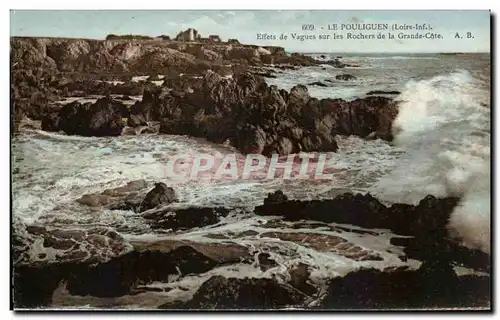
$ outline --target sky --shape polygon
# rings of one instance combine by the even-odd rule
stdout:
[[[48,10],[15,10],[10,13],[10,36],[30,36],[104,39],[108,34],[134,34],[154,36],[167,35],[173,37],[180,31],[191,27],[197,29],[202,36],[217,34],[224,40],[235,37],[242,43],[250,44],[283,46],[290,52],[468,52],[490,52],[490,12],[485,10],[477,11],[331,11],[284,10],[254,11],[217,10],[205,11],[171,10],[144,11],[130,10],[117,11],[107,10],[84,11]],[[373,40],[362,40],[346,39],[348,31],[328,31],[328,24],[371,23],[406,24],[410,25],[426,23],[433,27],[432,32],[441,34],[444,39],[424,40],[397,39],[397,34],[402,31],[390,32],[396,35],[395,39]],[[292,39],[291,33],[315,35],[317,39],[303,41]],[[257,40],[257,33],[276,34],[277,40]],[[302,24],[315,24],[316,31],[302,31]],[[341,34],[344,39],[333,39],[333,33]],[[329,35],[329,40],[319,40],[319,35]],[[278,39],[282,33],[289,37],[285,40]],[[467,31],[474,37],[466,38]],[[457,32],[463,38],[454,38]],[[415,32],[405,31],[408,35]]]

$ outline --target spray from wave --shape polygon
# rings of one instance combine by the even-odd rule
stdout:
[[[451,215],[448,227],[451,236],[455,237],[466,246],[490,253],[490,121],[489,94],[486,83],[479,81],[466,71],[460,71],[417,82],[409,82],[400,97],[399,113],[394,123],[395,143],[405,150],[405,154],[390,175],[380,180],[376,187],[377,193],[388,201],[416,203],[428,193],[439,197],[452,196],[459,196],[462,200]]]

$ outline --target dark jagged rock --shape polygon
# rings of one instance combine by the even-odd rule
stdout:
[[[100,95],[109,95],[113,94],[115,95],[138,96],[142,95],[144,91],[148,88],[157,86],[149,82],[137,82],[129,81],[122,83],[113,83],[105,81],[97,81],[93,79],[86,79],[78,79],[74,81],[70,81],[61,86],[60,89],[67,92],[66,96],[71,96]]]
[[[323,61],[322,64],[327,64],[332,66],[336,68],[344,68],[348,66],[347,64],[341,61],[337,58],[335,58],[335,59],[327,61]]]
[[[328,87],[328,85],[322,82],[318,81],[310,83],[307,85],[313,86]]]
[[[295,66],[313,66],[318,64],[321,63],[321,62],[311,57],[296,53],[292,53],[290,56],[284,55],[280,55],[275,57],[274,62],[274,64],[285,64]]]
[[[39,66],[27,70],[23,68],[23,62],[21,60],[11,71],[10,102],[12,115],[17,115],[19,119],[25,116],[33,120],[40,120],[43,114],[50,109],[50,104],[59,99],[59,92],[52,86],[56,76],[54,72],[48,69],[42,68]],[[23,58],[27,58],[31,55],[26,53]],[[13,58],[11,51],[11,58]]]
[[[141,204],[139,212],[142,212],[147,210],[152,209],[160,205],[166,205],[171,203],[177,201],[177,197],[173,188],[169,187],[165,183],[159,182],[161,183],[156,183],[154,188],[149,192],[147,194],[145,198]]]
[[[454,271],[447,265],[425,263],[416,271],[397,270],[392,272],[385,272],[374,269],[365,269],[347,274],[345,277],[334,279],[330,284],[329,289],[319,308],[324,309],[397,309],[454,308],[474,307],[478,308],[489,308],[491,296],[490,279],[486,276],[467,276],[457,277]]]
[[[312,58],[301,54],[286,55],[284,48],[271,46],[262,47],[251,45],[215,42],[202,44],[195,42],[181,42],[165,40],[143,40],[148,37],[143,36],[130,38],[130,36],[120,37],[109,40],[76,39],[11,37],[11,62],[21,68],[41,67],[62,72],[81,73],[127,73],[146,74],[189,73],[195,71],[216,70],[217,66],[237,62],[247,65],[277,64],[282,63],[296,65],[314,65],[318,63]]]
[[[14,307],[19,308],[30,308],[50,305],[53,292],[62,282],[66,282],[66,287],[70,294],[83,296],[90,295],[97,297],[117,297],[130,294],[138,284],[146,284],[155,281],[168,281],[168,276],[181,273],[182,275],[205,272],[215,267],[218,263],[188,246],[181,246],[169,252],[149,251],[140,252],[134,251],[112,259],[107,262],[91,265],[84,263],[63,263],[40,266],[18,266],[14,268]]]
[[[12,103],[11,103],[11,108],[10,112],[11,112],[10,116],[11,136],[17,134],[19,131],[20,124],[23,118],[23,110],[14,108],[14,104]]]
[[[283,155],[299,152],[326,151],[336,151],[338,147],[334,137],[338,134],[349,135],[353,134],[365,137],[376,137],[388,140],[392,139],[391,129],[393,120],[397,114],[396,104],[390,99],[381,97],[370,97],[349,102],[339,99],[326,99],[320,100],[310,97],[307,88],[302,85],[296,86],[289,91],[280,90],[275,86],[268,86],[261,77],[247,73],[236,76],[232,79],[226,79],[212,72],[206,72],[201,82],[193,83],[193,92],[186,92],[179,94],[159,88],[145,91],[143,99],[131,108],[131,114],[142,114],[145,120],[161,121],[160,132],[168,134],[187,135],[206,138],[211,141],[219,143],[229,140],[233,146],[245,153],[261,153],[265,155],[276,153]]]
[[[288,201],[288,197],[280,190],[277,190],[277,191],[268,194],[266,198],[264,200],[264,205],[274,204],[278,204],[283,202]]]
[[[378,90],[368,91],[367,95],[382,95],[380,94],[386,95],[384,94],[391,95],[398,95],[402,93],[399,91],[393,90],[395,91],[388,91]]]
[[[414,238],[391,238],[391,244],[405,247],[403,248],[407,258],[423,261],[452,261],[457,265],[489,273],[491,265],[490,257],[488,254],[476,249],[471,249],[461,246],[452,240],[441,237],[435,237],[432,235],[424,235]]]
[[[193,228],[202,227],[215,224],[219,222],[221,217],[227,216],[229,210],[222,207],[213,208],[203,207],[189,207],[191,208],[177,209],[172,209],[168,208],[145,215],[143,217],[148,220],[151,226],[156,229],[162,229],[183,230]]]
[[[313,220],[331,223],[348,224],[370,229],[388,229],[399,235],[413,236],[409,239],[401,238],[391,238],[391,244],[404,246],[407,256],[422,261],[441,261],[488,272],[490,268],[490,256],[480,251],[465,248],[450,240],[448,236],[447,226],[450,215],[460,200],[452,197],[439,199],[432,196],[428,196],[421,200],[418,205],[398,204],[386,206],[370,195],[345,193],[330,200],[314,200],[308,201],[288,200],[276,202],[269,202],[270,196],[265,200],[263,205],[255,207],[255,213],[259,215],[283,215],[284,219],[293,221],[304,220]]]
[[[42,115],[41,124],[41,129],[45,131],[59,131],[61,118],[59,114],[59,111],[52,111],[54,112],[49,112],[45,113]]]
[[[278,283],[274,280],[249,278],[240,279],[236,278],[226,278],[222,276],[213,276],[202,284],[202,285],[189,301],[185,302],[166,304],[159,306],[160,309],[257,309],[274,309],[297,305],[303,302],[304,296],[287,286]]]
[[[130,210],[137,212],[143,199],[141,194],[147,187],[146,181],[142,180],[135,180],[127,183],[126,185],[110,189],[107,189],[100,193],[85,194],[76,201],[81,204],[93,207],[103,206],[111,210]]]
[[[368,195],[346,193],[330,200],[314,200],[308,201],[288,200],[275,203],[269,202],[255,208],[255,213],[259,215],[283,215],[285,219],[295,221],[303,219],[354,225],[366,228],[375,229],[379,228],[392,230],[398,234],[415,236],[428,233],[437,236],[442,236],[450,214],[458,202],[459,198],[452,198],[438,199],[432,196],[428,196],[415,206],[403,204],[395,204],[388,208],[371,195]]]
[[[391,99],[383,97],[370,97],[363,99],[357,99],[351,102],[346,110],[344,109],[345,114],[336,113],[344,120],[340,122],[342,126],[339,130],[339,134],[351,134],[366,137],[375,131],[377,137],[390,141],[392,140],[392,123],[397,115],[398,111],[397,107]],[[343,130],[348,129],[348,131]]]
[[[316,288],[308,283],[309,278],[311,273],[307,264],[301,262],[297,265],[289,272],[290,276],[290,284],[297,289],[304,293],[308,295],[312,295],[317,291]]]
[[[89,103],[82,104],[77,102],[68,104],[61,108],[57,115],[44,116],[42,120],[42,128],[47,129],[55,129],[54,131],[63,131],[69,135],[94,136],[116,136],[120,135],[124,126],[122,118],[128,116],[128,110],[124,105],[108,97],[97,100],[95,104]]]
[[[347,81],[352,81],[356,80],[356,77],[354,75],[346,74],[338,74],[340,75],[336,75],[335,78],[336,80]]]
[[[127,124],[128,126],[132,127],[147,126],[148,124],[143,115],[141,114],[137,115],[135,114],[131,114],[128,119]]]
[[[262,271],[265,271],[276,266],[278,266],[277,265],[276,261],[271,258],[269,253],[264,253],[262,252],[258,254],[257,258],[259,262],[259,266]]]
[[[134,252],[121,256],[110,261],[87,269],[81,274],[74,274],[68,278],[67,288],[70,293],[76,295],[89,295],[100,297],[114,297],[123,295],[129,293],[137,281],[144,283],[149,283],[155,281],[168,281],[168,275],[178,274],[177,268],[184,275],[194,273],[203,273],[213,268],[217,263],[187,245],[173,250],[168,253],[150,251],[142,252]]]

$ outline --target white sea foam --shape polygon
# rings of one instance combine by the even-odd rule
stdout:
[[[449,225],[450,234],[457,237],[467,246],[489,252],[490,238],[490,121],[489,94],[484,84],[473,78],[469,72],[460,71],[445,75],[437,76],[428,80],[408,83],[406,89],[402,93],[399,114],[393,125],[395,133],[395,144],[405,150],[405,154],[390,174],[380,180],[375,189],[379,195],[390,201],[416,203],[428,193],[439,197],[452,196],[462,196],[460,204],[452,214]]]

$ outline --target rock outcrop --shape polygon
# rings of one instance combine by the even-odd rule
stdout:
[[[245,309],[278,309],[300,304],[304,298],[304,296],[289,286],[280,284],[271,279],[247,278],[242,279],[234,278],[226,278],[222,276],[213,276],[202,284],[191,300],[184,302],[161,305],[160,309]]]
[[[439,199],[429,195],[420,201],[418,205],[401,204],[397,203],[390,206],[385,205],[371,195],[354,194],[348,193],[340,195],[333,199],[304,201],[288,200],[281,192],[277,191],[268,195],[263,205],[255,207],[255,214],[260,215],[282,215],[284,219],[292,221],[305,220],[313,220],[331,223],[348,224],[370,229],[388,229],[399,235],[413,237],[411,238],[391,238],[391,244],[404,246],[408,257],[423,261],[440,262],[445,264],[452,263],[482,271],[489,272],[490,264],[490,257],[485,253],[478,250],[472,250],[461,246],[448,236],[447,226],[450,215],[459,201],[459,198],[447,198]]]
[[[190,42],[183,42],[145,38],[137,36],[128,36],[122,37],[112,36],[104,40],[78,39],[11,37],[11,62],[18,68],[36,68],[40,67],[65,72],[110,73],[121,73],[128,72],[139,73],[156,72],[162,74],[184,72],[201,67],[204,62],[216,62],[220,64],[226,64],[232,62],[241,62],[245,64],[284,63],[299,65],[309,65],[317,63],[313,58],[297,54],[288,57],[282,47],[263,47],[233,43],[212,42],[204,43],[196,41]],[[211,64],[205,64],[207,70]]]
[[[438,199],[432,196],[428,196],[420,201],[419,205],[397,204],[388,207],[372,196],[368,194],[367,195],[347,193],[328,200],[316,200],[306,201],[290,200],[275,202],[270,201],[276,198],[276,194],[269,194],[263,205],[255,207],[255,213],[259,215],[283,215],[285,219],[295,221],[303,219],[354,225],[366,228],[375,229],[379,228],[393,230],[396,234],[417,236],[425,234],[431,234],[438,237],[443,235],[450,214],[458,203],[459,198],[452,198]]]
[[[78,102],[69,103],[53,114],[45,115],[42,120],[42,129],[49,131],[63,131],[69,135],[94,136],[117,136],[121,135],[124,125],[123,118],[128,116],[128,109],[122,103],[108,97],[97,100],[95,104],[89,103],[82,104]]]
[[[105,262],[94,265],[82,262],[66,263],[61,263],[39,266],[17,266],[14,271],[14,305],[19,308],[30,308],[42,306],[49,306],[52,298],[52,293],[62,282],[66,282],[66,287],[70,294],[83,296],[90,295],[97,297],[116,297],[133,293],[138,284],[146,284],[155,281],[168,281],[170,275],[197,273],[203,273],[215,267],[219,263],[189,246],[180,246],[168,252],[156,251],[133,251]]]
[[[50,112],[51,104],[63,97],[75,97],[89,95],[109,95],[113,94],[134,96],[139,95],[152,86],[158,86],[150,81],[134,82],[129,80],[131,75],[175,75],[178,79],[180,74],[198,76],[205,71],[210,70],[226,75],[241,73],[238,69],[248,71],[250,66],[262,66],[266,64],[274,64],[279,68],[296,68],[293,66],[307,66],[320,64],[311,57],[298,54],[287,55],[283,47],[246,45],[234,41],[230,43],[214,42],[186,42],[172,41],[165,38],[152,39],[148,37],[134,36],[111,36],[106,40],[19,37],[11,37],[10,42],[11,46],[10,51],[12,76],[11,87],[11,107],[14,113],[39,121],[45,113]],[[17,118],[11,118],[13,131],[16,131]],[[262,76],[275,77],[269,72],[263,72]],[[164,81],[165,86],[169,85],[168,81]]]
[[[367,93],[367,95],[398,95],[402,93],[399,91],[393,90],[389,91],[379,90],[372,90]]]
[[[56,76],[52,70],[39,67],[31,69],[19,69],[25,63],[31,63],[30,59],[28,62],[24,60],[19,62],[16,69],[12,70],[11,75],[10,100],[11,102],[11,114],[16,115],[19,121],[22,116],[26,116],[33,120],[41,120],[42,115],[50,108],[50,103],[54,101],[58,100],[59,94],[57,90],[54,86],[56,81]],[[30,56],[27,54],[27,58]]]
[[[177,197],[173,188],[169,187],[165,183],[159,182],[161,183],[156,183],[154,188],[150,191],[147,194],[140,206],[139,213],[147,210],[152,209],[161,205],[166,205],[171,203],[177,201]]]
[[[221,207],[210,208],[208,207],[196,207],[183,208],[168,208],[142,215],[146,219],[153,229],[174,230],[172,231],[184,230],[194,228],[199,228],[210,225],[217,224],[220,220],[221,217],[225,217],[229,213],[228,209]]]
[[[148,121],[154,120],[161,121],[160,133],[186,135],[206,138],[217,143],[229,140],[233,146],[245,153],[261,153],[267,155],[274,153],[282,155],[299,152],[324,151],[336,151],[338,147],[334,135],[357,135],[363,137],[374,136],[387,140],[392,140],[391,126],[397,112],[396,104],[390,98],[376,97],[369,97],[348,102],[340,99],[321,99],[311,98],[306,87],[301,85],[296,86],[289,91],[280,90],[275,86],[268,86],[261,77],[247,73],[239,75],[233,79],[224,78],[213,72],[206,72],[202,78],[190,84],[192,91],[169,91],[158,88],[145,91],[141,102],[137,102],[130,110],[132,115],[143,118]]]
[[[466,306],[473,308],[489,308],[491,295],[490,280],[489,276],[464,276],[458,277],[450,266],[429,263],[424,263],[417,271],[405,270],[397,270],[389,272],[372,269],[365,269],[347,274],[345,277],[335,279],[331,281],[326,295],[318,308],[323,309],[386,310],[392,310],[442,308],[462,308]]]
[[[307,85],[313,86],[326,87],[328,87],[328,85],[324,83],[319,81],[314,81],[316,82],[312,82]]]

